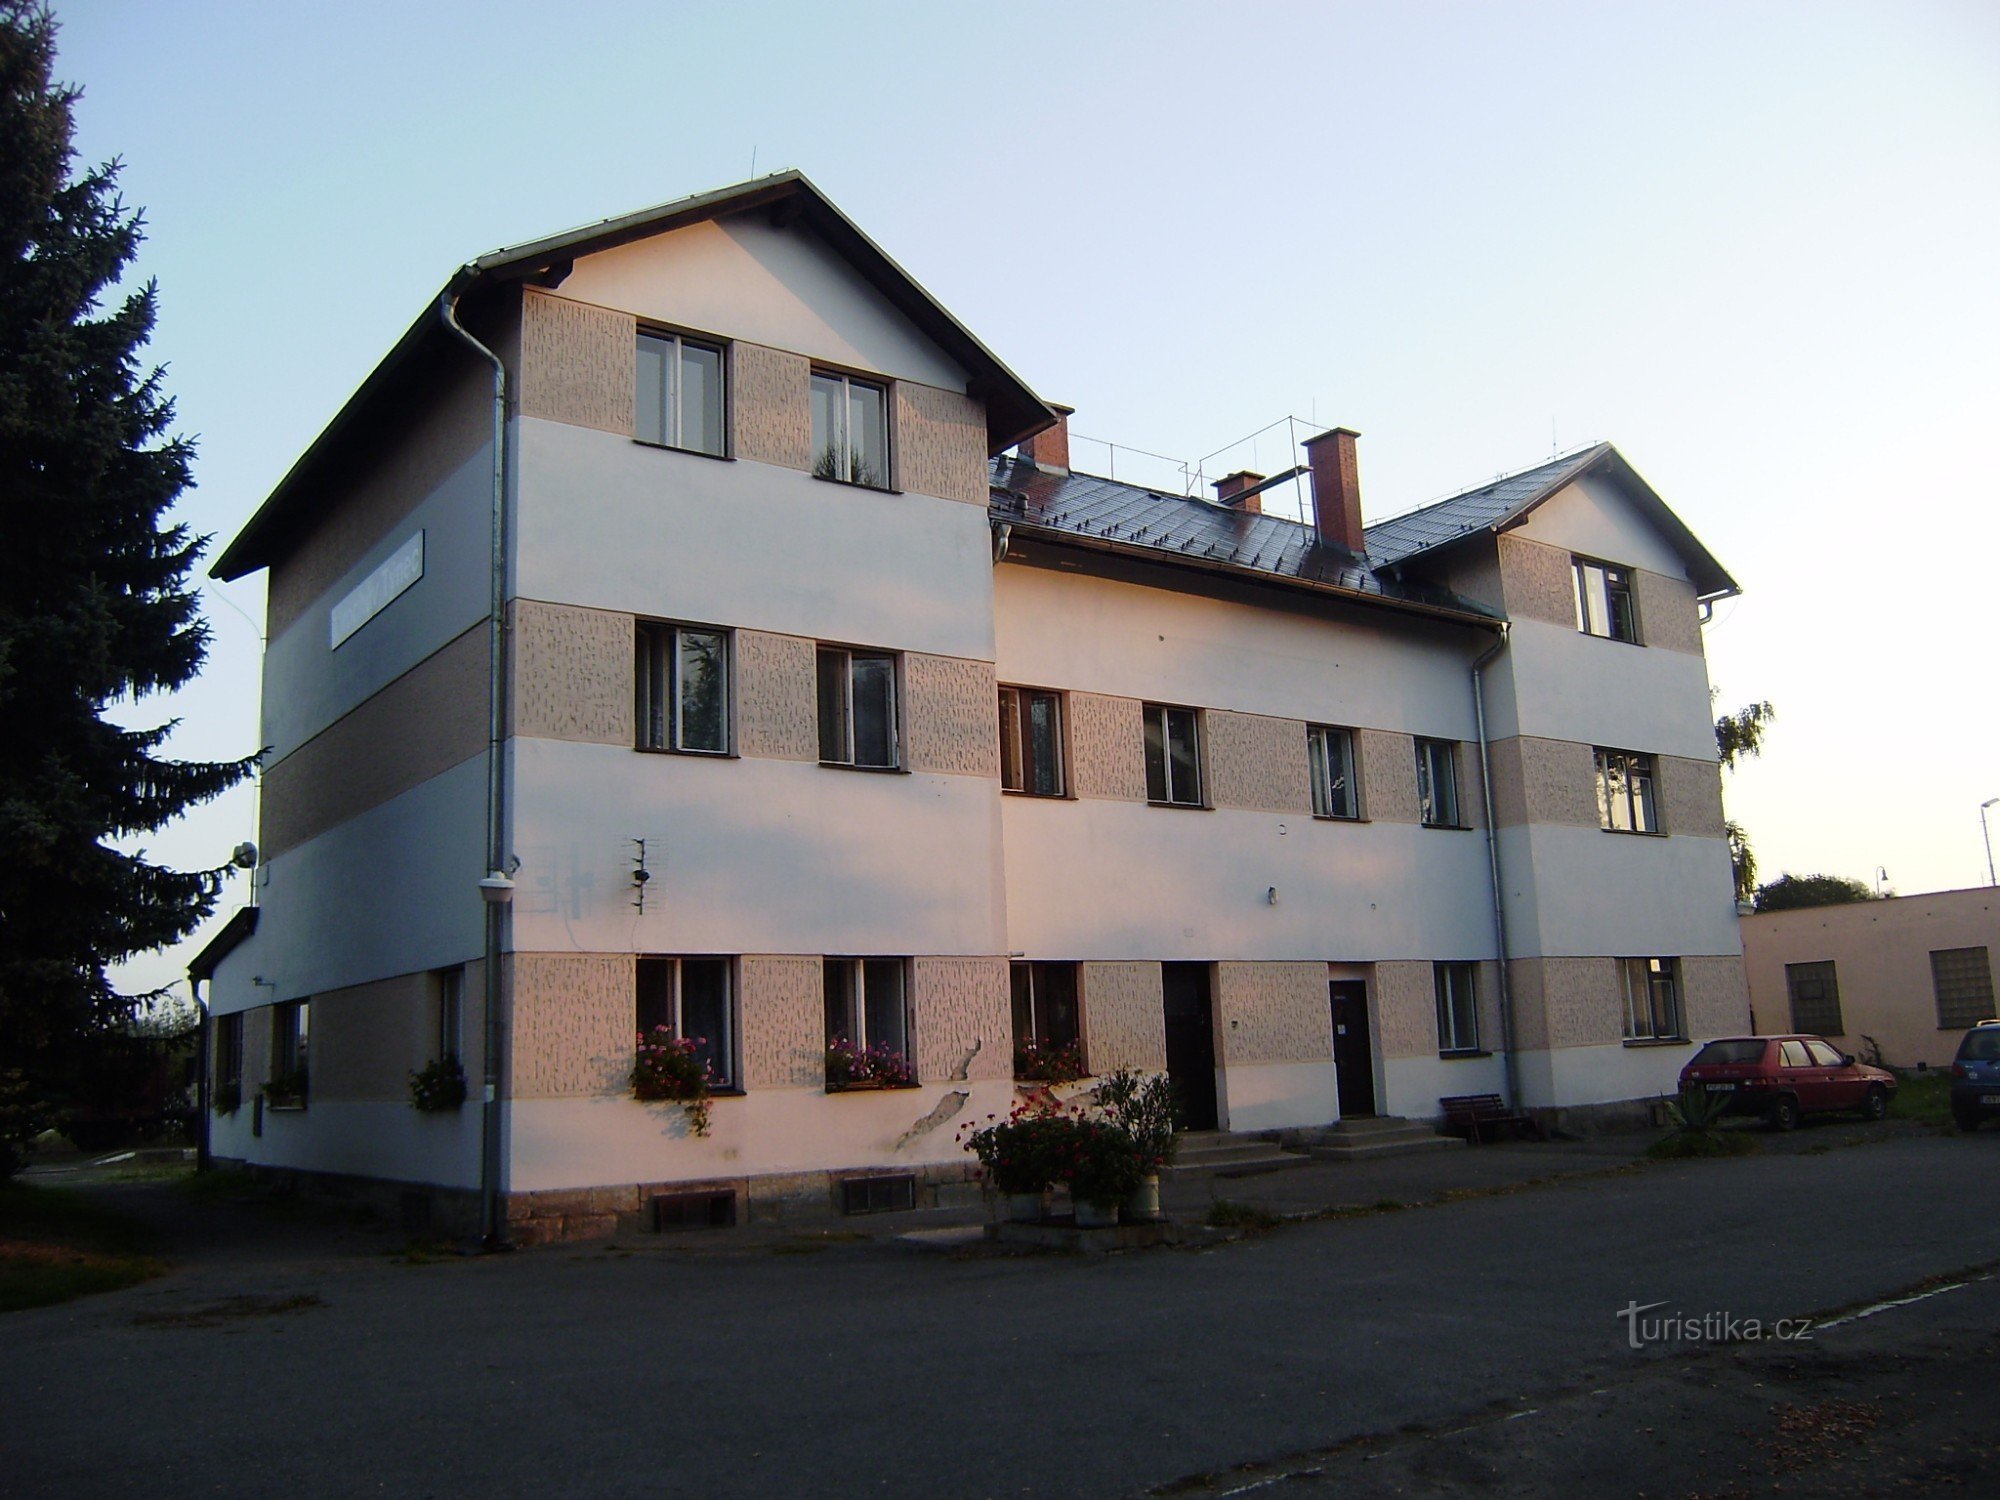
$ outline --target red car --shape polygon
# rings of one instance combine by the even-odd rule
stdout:
[[[1794,1129],[1805,1114],[1854,1110],[1871,1121],[1883,1118],[1899,1080],[1887,1070],[1857,1063],[1819,1037],[1807,1035],[1723,1038],[1705,1044],[1682,1070],[1679,1087],[1731,1093],[1730,1113],[1760,1115],[1779,1130]]]

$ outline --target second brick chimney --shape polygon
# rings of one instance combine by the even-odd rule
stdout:
[[[1356,441],[1361,434],[1343,427],[1330,430],[1303,442],[1310,466],[1316,526],[1321,542],[1343,548],[1358,557],[1365,554],[1359,487]]]
[[[1018,451],[1021,458],[1048,472],[1066,474],[1070,471],[1068,419],[1075,409],[1058,404],[1049,403],[1058,419],[1055,425],[1019,443]]]
[[[1251,495],[1239,501],[1237,497],[1244,491],[1262,482],[1265,476],[1249,471],[1238,471],[1214,482],[1218,504],[1249,514],[1262,514],[1262,494]]]

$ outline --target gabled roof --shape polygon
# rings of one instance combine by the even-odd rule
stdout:
[[[1342,549],[1322,545],[1314,528],[1281,516],[1246,513],[1195,497],[1167,494],[1089,474],[1048,472],[1025,458],[999,459],[991,464],[989,515],[994,522],[1016,528],[1021,534],[1155,562],[1327,594],[1340,594],[1409,611],[1491,625],[1502,618],[1496,610],[1438,587],[1390,579]]]
[[[484,254],[462,266],[445,284],[440,296],[458,296],[478,287],[537,279],[559,281],[576,258],[710,220],[763,210],[779,224],[803,222],[895,308],[970,374],[968,393],[985,404],[990,455],[1054,424],[1056,415],[981,342],[799,172],[794,169]],[[315,483],[338,463],[345,441],[392,404],[400,376],[415,358],[458,343],[441,325],[434,296],[390,352],[349,399],[211,567],[210,575],[228,581],[267,565],[301,519],[297,510]]]
[[[1502,478],[1364,529],[1371,564],[1386,569],[1439,550],[1479,532],[1499,532],[1520,524],[1534,510],[1568,484],[1590,473],[1611,481],[1663,537],[1687,567],[1700,598],[1718,598],[1741,592],[1736,582],[1671,509],[1610,443],[1603,443]]]

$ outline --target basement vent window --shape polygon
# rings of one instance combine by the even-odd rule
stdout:
[[[737,1202],[735,1192],[726,1190],[655,1195],[651,1200],[653,1230],[663,1232],[733,1227],[737,1221]]]
[[[859,1215],[912,1210],[915,1206],[915,1177],[910,1174],[845,1178],[841,1182],[841,1210],[844,1215]]]

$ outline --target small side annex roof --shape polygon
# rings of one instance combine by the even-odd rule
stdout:
[[[1716,599],[1740,594],[1740,587],[1692,532],[1610,443],[1600,444],[1502,478],[1364,529],[1370,562],[1377,568],[1393,567],[1440,550],[1479,532],[1501,532],[1519,524],[1535,509],[1567,485],[1589,474],[1607,479],[1651,523],[1685,563],[1700,599]]]
[[[1055,423],[1055,413],[976,337],[797,170],[789,170],[487,253],[465,264],[445,283],[440,295],[458,295],[480,286],[534,280],[558,282],[577,258],[701,222],[756,211],[768,212],[776,224],[803,223],[915,326],[971,374],[967,393],[986,405],[989,454],[996,454]],[[268,565],[301,520],[299,511],[325,472],[336,466],[347,437],[363,429],[395,395],[399,377],[418,355],[455,343],[439,322],[436,296],[289,471],[210,569],[211,576],[230,581]]]

